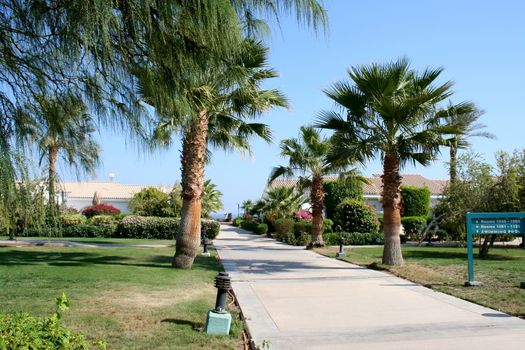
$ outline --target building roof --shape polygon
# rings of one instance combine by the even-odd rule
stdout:
[[[444,188],[448,182],[447,180],[439,180],[429,179],[417,174],[402,174],[402,185],[422,187],[428,187],[432,195],[442,195]],[[367,179],[371,182],[364,185],[364,195],[375,195],[380,196],[382,187],[381,178],[381,174],[375,174]],[[298,179],[276,179],[269,186],[269,188],[284,187],[290,187],[295,185]],[[336,180],[337,176],[329,176],[325,177],[325,181]]]
[[[131,199],[134,194],[145,188],[154,187],[168,194],[172,190],[172,186],[154,185],[124,184],[113,182],[65,182],[61,184],[62,190],[67,194],[68,198],[93,198],[95,192],[98,192],[98,196],[102,199]]]

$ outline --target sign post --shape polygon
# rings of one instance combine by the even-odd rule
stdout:
[[[468,280],[465,284],[465,286],[477,286],[482,284],[474,279],[473,256],[473,235],[505,234],[512,235],[521,235],[525,234],[525,212],[514,212],[512,213],[467,213],[466,217],[467,229],[467,242],[468,264]]]

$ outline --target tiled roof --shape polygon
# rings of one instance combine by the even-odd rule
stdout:
[[[447,180],[437,180],[429,179],[417,174],[402,174],[402,184],[405,185],[421,187],[428,187],[432,195],[440,195],[443,193],[443,189],[448,182]],[[380,195],[381,193],[382,186],[380,174],[375,174],[371,177],[367,177],[371,184],[364,184],[364,195]],[[292,187],[298,181],[295,179],[277,179],[270,184],[269,188],[283,187]],[[325,177],[325,181],[338,179],[335,176]]]
[[[147,187],[155,187],[166,193],[170,192],[173,186],[151,185],[123,184],[112,182],[65,182],[60,185],[69,198],[93,198],[95,192],[98,192],[99,197],[102,199],[131,199],[135,193],[136,193]]]

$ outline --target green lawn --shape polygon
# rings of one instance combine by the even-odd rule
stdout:
[[[402,247],[405,265],[396,267],[381,265],[382,247],[366,248],[358,247],[344,250],[347,255],[344,260],[353,263],[379,269],[385,269],[396,275],[445,293],[449,294],[514,315],[525,318],[525,289],[519,289],[520,282],[525,282],[525,249],[496,247],[491,248],[489,257],[485,259],[474,258],[474,268],[476,280],[484,284],[480,287],[464,287],[463,283],[467,280],[467,255],[466,248],[438,247]],[[315,250],[319,253],[334,258],[339,247],[326,247]]]
[[[64,247],[36,247],[4,248],[0,250],[0,279],[2,283],[0,290],[0,310],[7,312],[25,311],[38,316],[50,315],[54,310],[54,301],[64,290],[71,302],[71,309],[64,314],[63,321],[66,326],[84,333],[92,340],[103,338],[107,340],[109,349],[235,349],[242,345],[242,322],[235,320],[231,336],[211,336],[200,331],[204,325],[207,311],[214,306],[216,290],[213,286],[213,279],[221,267],[214,257],[198,257],[192,270],[177,270],[170,267],[173,248],[143,248],[113,247],[98,248]],[[118,240],[119,242],[137,243],[136,240]],[[160,242],[149,239],[148,243],[157,244]]]
[[[174,240],[166,240],[144,239],[133,239],[111,238],[83,238],[61,237],[17,237],[17,241],[29,241],[33,240],[38,241],[65,241],[85,243],[92,244],[92,243],[115,244],[135,244],[158,245],[170,245],[174,246],[175,242]],[[9,240],[9,237],[4,236],[0,236],[0,240]]]

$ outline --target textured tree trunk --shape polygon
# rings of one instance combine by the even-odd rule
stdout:
[[[312,204],[312,214],[313,218],[311,235],[312,239],[310,246],[313,247],[319,247],[324,246],[324,243],[322,235],[323,231],[323,203],[324,197],[323,180],[321,176],[315,176],[312,180],[310,195],[310,199]]]
[[[385,240],[382,260],[383,264],[392,265],[398,265],[403,264],[403,260],[400,241],[401,225],[401,217],[400,212],[401,208],[400,201],[400,191],[401,177],[399,173],[399,161],[395,153],[386,153],[384,161],[384,171],[382,176],[383,188],[383,199],[384,222],[383,227]]]
[[[449,173],[450,177],[450,184],[451,184],[456,181],[457,177],[457,140],[458,139],[454,138],[450,145],[450,169]]]
[[[49,163],[48,174],[48,179],[49,183],[48,184],[49,206],[51,210],[55,210],[56,206],[55,193],[56,169],[55,168],[58,152],[58,147],[54,146],[48,146],[48,159]]]
[[[176,252],[172,262],[172,266],[178,268],[191,268],[200,245],[201,223],[201,200],[204,189],[204,172],[205,168],[208,124],[208,121],[205,110],[199,113],[198,118],[189,130],[184,134],[181,160],[182,168],[182,178],[181,180],[183,204],[179,232],[176,238]]]

